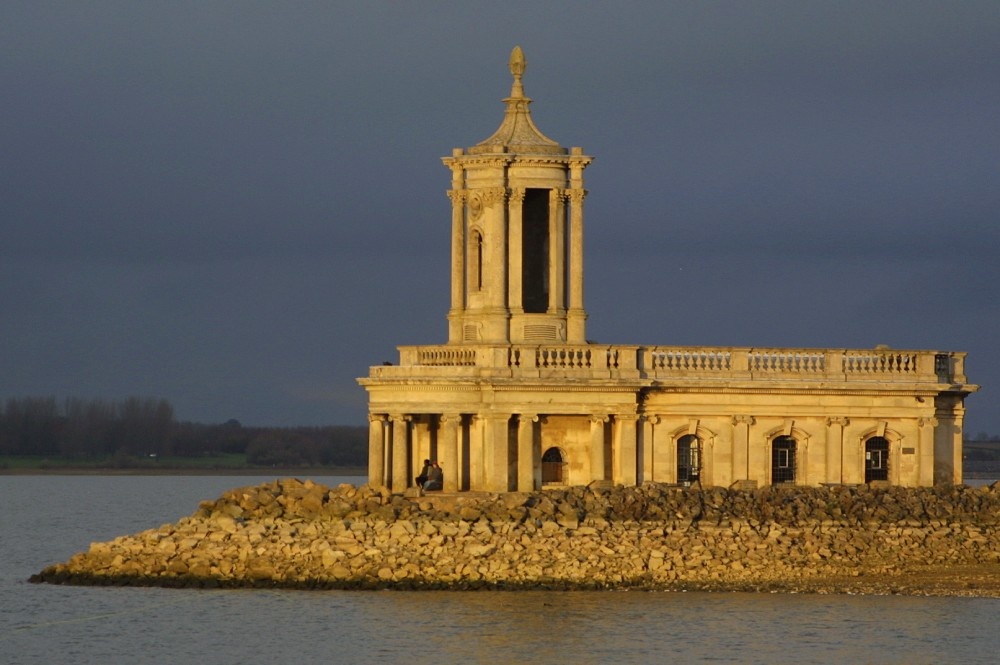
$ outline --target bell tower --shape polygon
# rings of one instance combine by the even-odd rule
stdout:
[[[542,134],[533,124],[522,83],[526,63],[521,47],[514,47],[508,64],[514,80],[501,125],[489,138],[467,149],[457,148],[442,161],[453,172],[449,194],[452,204],[451,256],[451,297],[449,313],[449,344],[499,344],[559,342],[584,345],[586,314],[583,303],[583,206],[585,194],[582,171],[592,160],[575,147],[568,150]]]

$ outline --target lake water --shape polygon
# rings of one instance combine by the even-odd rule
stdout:
[[[225,489],[269,481],[272,477],[0,476],[0,664],[158,663],[405,663],[409,665],[467,663],[876,663],[881,664],[996,663],[1000,652],[1000,599],[621,592],[406,592],[218,590],[71,587],[28,584],[28,576],[89,547],[89,543],[158,526],[194,512],[200,500],[217,498]],[[316,477],[315,481],[332,485],[364,479]]]

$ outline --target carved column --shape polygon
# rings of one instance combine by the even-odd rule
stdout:
[[[487,460],[485,453],[484,418],[478,414],[473,414],[469,419],[469,435],[470,439],[469,456],[469,489],[476,491],[486,489],[485,481]]]
[[[460,166],[453,165],[453,189],[448,192],[452,205],[451,256],[451,299],[449,315],[449,342],[458,342],[462,341],[462,313],[465,307],[466,280],[465,269],[465,224],[464,207],[467,193],[462,189],[462,171]]]
[[[570,236],[569,285],[568,342],[578,344],[586,343],[585,330],[586,314],[584,308],[584,264],[583,241],[583,202],[587,192],[582,188],[581,167],[573,169],[573,181],[580,181],[580,185],[575,185],[566,192],[570,205]]]
[[[483,332],[484,342],[503,343],[509,341],[509,312],[507,308],[507,284],[508,276],[507,253],[507,212],[506,207],[507,193],[505,187],[496,187],[481,190],[484,207],[482,222],[485,228],[483,277],[484,283],[486,314]]]
[[[636,465],[636,426],[637,416],[633,414],[616,414],[615,419],[617,434],[617,461],[618,477],[615,481],[625,485],[636,485],[637,472]]]
[[[508,202],[509,219],[508,242],[508,254],[509,260],[508,277],[509,291],[508,296],[509,308],[513,314],[523,314],[523,202],[525,194],[525,188],[511,188]]]
[[[510,414],[489,414],[484,417],[484,453],[486,474],[485,483],[487,491],[504,492],[509,490],[509,480],[508,476],[509,462],[509,432]]]
[[[488,289],[488,307],[502,310],[506,305],[507,266],[506,262],[507,246],[507,228],[506,211],[507,191],[502,186],[481,190],[484,206],[483,220],[487,234],[484,252],[487,261],[484,267],[484,288]]]
[[[749,467],[749,429],[754,423],[754,418],[750,416],[734,416],[731,421],[734,429],[733,436],[733,449],[732,453],[733,463],[733,481],[752,479]]]
[[[590,421],[590,451],[591,473],[591,480],[605,480],[605,423],[609,421],[609,416],[591,416]]]
[[[374,486],[385,485],[385,414],[369,414],[369,462],[368,483]]]
[[[553,314],[561,313],[565,307],[564,295],[565,253],[565,221],[564,200],[562,192],[557,189],[551,189],[549,193],[549,279],[549,294],[548,313]]]
[[[527,414],[518,414],[517,446],[517,491],[528,492],[535,490],[535,471],[540,463],[538,448],[534,445],[534,423],[538,421],[538,416]]]
[[[461,421],[461,414],[445,414],[439,417],[441,437],[442,467],[444,472],[443,491],[452,492],[459,490],[460,471],[459,464],[459,433]]]
[[[841,417],[832,417],[827,419],[826,454],[826,481],[833,483],[843,483],[843,435],[844,427],[849,424],[849,419]]]
[[[408,458],[408,424],[410,419],[408,415],[397,415],[391,415],[392,427],[392,470],[391,489],[395,492],[401,492],[410,485]]]

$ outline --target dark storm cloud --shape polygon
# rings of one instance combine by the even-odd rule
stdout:
[[[284,424],[364,422],[364,394],[353,382],[369,365],[395,359],[396,344],[437,343],[446,338],[449,178],[438,157],[486,138],[498,126],[510,81],[505,62],[513,44],[523,45],[529,62],[525,84],[539,129],[565,146],[580,145],[597,159],[587,172],[587,302],[590,338],[619,343],[901,347],[969,350],[969,376],[986,387],[970,400],[969,429],[999,432],[1000,351],[995,350],[998,225],[1000,14],[994,2],[536,3],[123,3],[7,2],[0,9],[0,81],[6,96],[0,120],[0,280],[0,397],[35,394],[119,397],[142,393],[170,398],[183,419]]]

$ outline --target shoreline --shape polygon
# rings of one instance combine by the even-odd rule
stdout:
[[[958,573],[947,567],[902,571],[876,581],[863,577],[823,576],[797,581],[735,582],[616,583],[610,584],[568,581],[498,582],[476,581],[446,582],[411,579],[404,583],[382,581],[373,579],[348,581],[321,579],[294,581],[259,579],[232,581],[209,577],[177,577],[165,578],[129,575],[101,576],[81,574],[63,575],[44,571],[30,578],[28,582],[75,586],[120,586],[216,590],[261,589],[307,591],[386,591],[505,592],[514,593],[532,591],[568,592],[717,593],[884,596],[974,598],[1000,599],[1000,568],[994,564],[982,564],[977,566],[962,566]]]

